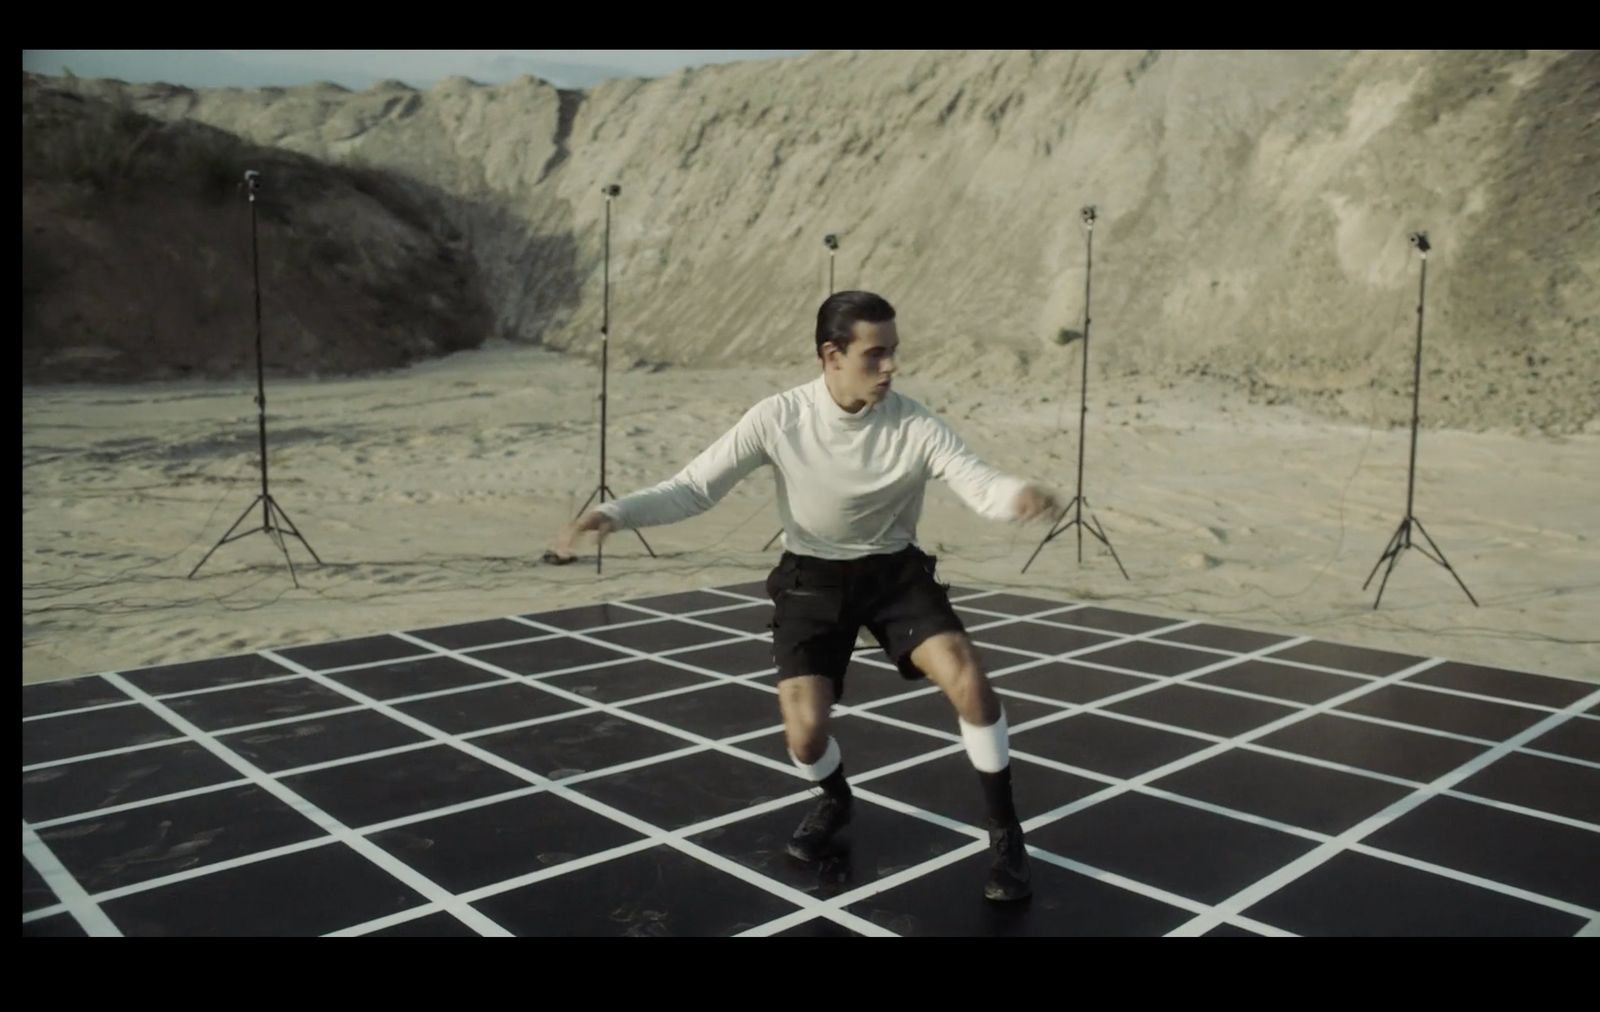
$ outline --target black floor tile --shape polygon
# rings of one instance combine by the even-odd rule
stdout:
[[[258,654],[246,654],[143,669],[126,673],[123,677],[139,689],[156,696],[211,688],[291,674],[293,669]]]
[[[1030,833],[1029,844],[1198,902],[1218,903],[1315,848],[1311,840],[1159,798],[1128,792],[1098,803]]]
[[[636,832],[565,799],[543,792],[392,829],[371,836],[374,842],[443,887],[458,894],[556,866],[642,839]]]
[[[1353,673],[1380,676],[1387,676],[1419,663],[1426,658],[1320,641],[1311,641],[1274,652],[1271,657],[1276,660],[1289,660],[1331,668]]]
[[[1104,709],[1168,725],[1231,738],[1294,714],[1297,707],[1248,698],[1217,691],[1180,685],[1172,685],[1109,705]]]
[[[264,771],[275,772],[354,757],[429,740],[427,735],[375,711],[365,710],[357,712],[318,717],[218,737],[220,743]]]
[[[583,713],[549,722],[471,739],[474,745],[543,777],[561,779],[608,768],[693,746],[689,740],[620,717],[601,713]]]
[[[1454,787],[1460,791],[1600,825],[1600,769],[1563,761],[1518,753],[1512,753],[1501,758]]]
[[[1012,752],[1024,752],[1109,776],[1124,779],[1137,776],[1209,747],[1211,743],[1198,738],[1167,732],[1092,714],[1083,714],[1041,727],[1012,734],[1010,745]]]
[[[278,650],[273,652],[298,664],[320,671],[332,668],[398,659],[428,653],[426,649],[388,634],[347,640]]]
[[[1349,852],[1337,855],[1244,911],[1247,916],[1301,935],[1385,937],[1496,936],[1571,936],[1585,924],[1582,918],[1395,863]]]
[[[22,717],[28,717],[79,709],[113,703],[127,703],[131,698],[100,676],[86,676],[51,682],[24,685],[22,693]]]
[[[395,662],[379,666],[331,674],[326,677],[371,698],[383,701],[474,685],[504,681],[505,677],[451,657],[434,656],[415,660]]]
[[[1600,909],[1600,833],[1455,798],[1435,796],[1363,840],[1373,846],[1593,909]]]
[[[441,745],[395,755],[282,778],[285,785],[351,828],[358,828],[527,787],[529,783],[451,747]]]
[[[1109,642],[1114,638],[1111,634],[1066,628],[1041,621],[1024,620],[969,633],[970,638],[980,647],[995,646],[1041,654],[1056,655],[1088,648]]]
[[[572,785],[573,789],[642,820],[670,831],[729,814],[803,790],[808,786],[798,778],[749,761],[714,752],[702,752]]]
[[[313,822],[256,785],[244,785],[172,801],[144,806],[38,831],[41,839],[87,891],[93,894],[316,838],[325,835]]]
[[[436,646],[451,650],[461,650],[512,641],[547,636],[547,632],[510,619],[499,618],[489,620],[428,628],[410,631],[410,635],[423,639]]]
[[[793,912],[795,905],[670,847],[658,847],[559,876],[483,900],[475,905],[494,921],[519,936],[726,937],[740,933]]]
[[[986,828],[988,815],[980,778],[968,755],[963,751],[862,783],[862,788],[975,827]],[[1106,784],[1022,760],[1015,760],[1010,763],[1014,808],[1023,821],[1066,805],[1104,789]]]
[[[1333,836],[1354,826],[1412,793],[1412,789],[1385,781],[1241,748],[1235,748],[1155,781],[1151,786],[1203,801]]]
[[[1261,660],[1249,660],[1196,677],[1195,683],[1210,684],[1310,705],[1318,704],[1369,684],[1369,679],[1323,672]]]
[[[627,656],[625,652],[570,637],[565,636],[517,646],[491,648],[473,653],[474,658],[517,675],[540,675],[566,669],[619,661]]]
[[[1255,744],[1422,782],[1430,782],[1480,755],[1487,746],[1329,714],[1317,714],[1255,740]]]
[[[727,738],[766,728],[779,729],[783,723],[777,694],[755,687],[723,684],[640,703],[629,704],[624,709],[696,734],[713,739]]]
[[[814,863],[799,862],[784,850],[793,832],[816,802],[810,798],[804,802],[692,836],[691,841],[772,879],[823,900],[895,874],[971,842],[972,838],[902,813],[859,800],[853,806],[852,821],[831,841],[827,856]]]
[[[506,683],[479,688],[470,688],[428,699],[396,704],[395,709],[449,734],[464,734],[583,709],[585,705],[532,685],[517,683]]]
[[[1448,688],[1517,701],[1558,708],[1563,708],[1594,692],[1597,687],[1594,683],[1524,673],[1455,662],[1447,662],[1408,677],[1405,681]]]
[[[22,762],[25,766],[180,738],[182,734],[163,718],[137,704],[81,713],[52,716],[22,723]]]
[[[22,774],[22,817],[32,824],[240,779],[242,775],[198,743],[181,742],[128,754],[83,761]]]
[[[999,690],[1020,692],[1059,700],[1065,703],[1086,704],[1114,695],[1151,686],[1155,682],[1154,678],[1107,671],[1066,662],[1050,662],[1036,667],[999,676],[991,683]]]
[[[559,675],[542,676],[538,681],[604,704],[613,704],[638,697],[708,683],[709,677],[651,659],[638,659]]]
[[[1549,716],[1545,712],[1466,698],[1399,685],[1383,687],[1342,704],[1338,710],[1378,717],[1422,728],[1427,728],[1496,741],[1512,737]]]
[[[309,678],[296,678],[262,685],[240,687],[164,700],[165,706],[203,730],[212,732],[359,705],[356,701]]]
[[[183,937],[218,936],[251,937],[305,937],[325,934],[419,906],[424,898],[360,854],[338,842],[110,900],[101,907],[125,935]]]
[[[1165,903],[1087,877],[1037,859],[1031,860],[1032,896],[1019,903],[998,904],[983,898],[983,888],[991,857],[986,851],[850,905],[850,912],[904,937],[1030,937],[1159,937],[1191,919],[1193,915]]]
[[[1600,721],[1595,721],[1570,718],[1563,723],[1533,739],[1525,745],[1526,749],[1553,753],[1583,760],[1592,763],[1600,764]]]
[[[1283,641],[1289,636],[1214,625],[1198,624],[1161,634],[1161,640],[1241,653],[1253,652]]]

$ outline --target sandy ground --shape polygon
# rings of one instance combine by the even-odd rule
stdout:
[[[197,383],[23,389],[23,682],[151,665],[761,579],[778,555],[762,547],[777,528],[771,475],[758,472],[707,515],[644,532],[658,559],[626,531],[607,541],[603,576],[592,565],[544,566],[539,555],[599,482],[599,374],[593,364],[535,349],[498,345],[387,375],[351,380],[268,382],[271,492],[325,562],[319,567],[290,539],[302,586],[296,590],[277,546],[263,533],[223,546],[191,580],[187,574],[260,491],[253,384]],[[1600,679],[1600,433],[1553,438],[1425,430],[1421,437],[1415,512],[1482,605],[1474,608],[1448,573],[1415,549],[1404,553],[1377,612],[1364,582],[1405,513],[1409,429],[1332,423],[1286,406],[1251,405],[1223,388],[1123,378],[1091,385],[1086,482],[1089,503],[1132,576],[1127,580],[1091,537],[1079,565],[1074,531],[1048,544],[1025,575],[1020,570],[1049,528],[979,520],[940,485],[930,491],[919,538],[956,585],[1019,592],[1583,679]],[[812,379],[811,369],[612,371],[607,484],[619,495],[670,476],[763,395]],[[1074,495],[1078,438],[1077,367],[1028,387],[917,378],[913,360],[897,386],[942,413],[991,464]]]

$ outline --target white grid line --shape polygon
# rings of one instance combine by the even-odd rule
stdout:
[[[644,760],[636,765],[647,765],[657,761],[663,761],[663,758],[658,756],[651,759]],[[424,815],[411,818],[403,821],[420,821],[424,818],[437,817],[438,812],[431,815]],[[959,749],[941,749],[934,755],[942,754],[949,752],[957,751]],[[911,725],[907,724],[911,729],[926,732],[926,729],[916,725]],[[562,714],[552,718],[543,718],[546,719],[561,719],[574,714]],[[884,775],[892,771],[886,770],[874,771],[874,775]],[[766,732],[758,731],[746,736],[748,737],[761,734]],[[514,680],[516,676],[511,676],[501,675],[509,680]],[[917,763],[915,759],[903,765],[913,765]],[[669,690],[668,694],[672,694],[683,690]],[[1018,728],[1019,731],[1025,729],[1021,724]],[[475,734],[480,733],[495,733],[492,731],[488,732],[474,732]],[[500,683],[487,683],[491,685],[496,684],[505,684],[502,682]],[[1059,765],[1061,764],[1049,763],[1046,761],[1049,765]],[[1044,718],[1044,722],[1048,722],[1049,718]],[[1029,727],[1033,723],[1040,723],[1031,721]],[[1102,702],[1107,702],[1111,700],[1102,700]],[[283,772],[277,775],[285,775]],[[692,690],[698,687],[691,687]],[[943,734],[939,737],[946,737]],[[694,751],[692,749],[684,751]],[[1195,674],[1194,671],[1189,674]],[[895,723],[904,723],[898,721]]]
[[[1218,914],[1229,915],[1242,912],[1345,851],[1351,846],[1418,807],[1441,791],[1457,784],[1511,752],[1517,744],[1542,734],[1561,723],[1566,715],[1556,714],[1514,736],[1501,745],[1484,752],[1334,837],[1310,852],[1257,881],[1216,906],[1213,912],[1200,916],[1178,930],[1180,934],[1204,933],[1216,924]],[[1568,709],[1574,712],[1600,698],[1600,690],[1573,704]]]
[[[89,898],[94,902],[103,903],[163,887],[281,857],[338,843],[338,839],[330,834],[216,862],[203,866],[204,872],[200,875],[201,869],[191,869],[101,891]],[[59,906],[37,911],[23,916],[23,923],[28,923],[66,908]]]
[[[1295,713],[1224,743],[1220,743],[1115,784],[1086,797],[1024,820],[1022,824],[1026,832],[1030,832],[1141,785],[1223,753],[1234,742],[1255,735],[1267,734],[1305,718],[1309,713]],[[976,841],[953,851],[826,901],[827,905],[842,907],[910,881],[932,871],[986,850],[988,841]],[[1373,683],[1324,702],[1325,707],[1374,689],[1379,683]],[[1294,641],[1270,645],[1253,653],[1257,656],[1294,645]],[[1407,669],[1388,677],[1396,679],[1413,673],[1413,669]],[[1433,660],[1416,666],[1414,670],[1422,670],[1440,662]],[[932,812],[917,817],[939,819]],[[1043,854],[1036,847],[1029,846],[1030,853]],[[859,796],[877,798],[867,792],[857,792]],[[1048,721],[1064,719],[1052,714]],[[1149,691],[1149,687],[1142,687],[1135,692]],[[1188,676],[1201,673],[1206,669],[1199,669]]]
[[[804,893],[755,873],[698,845],[673,837],[652,824],[537,774],[480,747],[443,732],[420,720],[338,683],[321,678],[317,672],[297,665],[310,677],[355,699],[366,699],[370,707],[478,760],[519,778],[530,784],[546,788],[549,792],[676,849],[734,877],[802,907],[816,902]],[[540,686],[546,691],[626,717],[676,736],[721,750],[719,743],[698,735],[607,706],[552,686]],[[522,676],[477,659],[446,651],[446,656],[454,656],[512,681],[522,681]],[[839,912],[817,910],[833,918],[857,919]],[[862,923],[846,925],[861,930],[866,924]],[[294,664],[285,658],[275,658],[284,663]]]
[[[448,809],[407,817],[364,830],[363,833],[376,832],[397,825],[402,825],[439,817],[452,811],[465,809],[498,802],[504,800],[508,797],[533,792],[527,791],[511,792],[511,795],[502,795],[454,806]],[[895,764],[895,768],[885,768],[873,771],[871,778],[887,775],[900,769],[915,765],[922,761],[958,751],[960,748],[945,748],[928,755],[917,757],[899,764]],[[699,750],[695,748],[684,749],[667,756],[657,756],[623,765],[631,767],[637,767],[651,764]],[[1062,767],[1071,772],[1075,772],[1081,775],[1085,774],[1102,779],[1107,779],[1092,771],[1080,770],[1047,760],[1042,760],[1037,757],[1027,757],[1050,766]],[[567,783],[575,782],[579,779],[584,779],[619,772],[619,767],[603,771],[596,771],[592,774],[579,778],[574,778]],[[575,714],[561,714],[553,717],[539,718],[536,722],[544,722],[552,720],[564,719]],[[328,764],[317,764],[321,766],[340,764],[357,760],[364,757],[352,757],[354,759],[336,760]],[[408,750],[419,747],[428,747],[430,743],[424,742],[416,745],[403,747],[399,750]],[[768,732],[762,729],[742,736],[746,738],[757,736]],[[1017,730],[1020,731],[1041,722],[1037,721],[1018,726]],[[911,729],[926,732],[928,730],[917,725],[903,724]],[[490,729],[480,732],[472,732],[476,735],[492,733],[498,733],[496,729]],[[277,776],[285,776],[296,771],[280,771]],[[550,874],[559,874],[561,869],[554,869]],[[953,736],[939,734],[938,737],[949,738]],[[505,684],[501,682],[488,684]],[[1023,758],[1025,753],[1018,756]],[[371,758],[370,755],[363,758]]]
[[[674,660],[673,666],[715,679],[744,678],[763,673],[733,676],[677,661],[673,655],[750,642],[770,642],[760,634],[735,632],[695,620],[698,616],[750,609],[737,605],[679,614],[664,612],[621,601],[617,605],[640,611],[648,616],[637,622],[626,622],[580,630],[567,630],[540,622],[537,627],[551,632],[544,636],[478,645],[452,650],[408,633],[383,634],[418,644],[431,652],[388,661],[368,662],[323,670],[324,675],[441,657],[462,658],[462,654],[569,637],[610,650],[629,650],[628,654],[612,659],[519,677],[541,679],[639,660]],[[1131,677],[1165,679],[1173,677],[1094,661],[1092,654],[1131,642],[1143,641],[1204,651],[1229,660],[1228,668],[1250,659],[1264,659],[1279,664],[1370,681],[1376,676],[1249,653],[1243,654],[1163,640],[1162,636],[1197,623],[1189,619],[1136,634],[1119,633],[1096,627],[1069,625],[1050,621],[1051,616],[1090,606],[1074,605],[1024,617],[992,613],[1005,620],[976,628],[982,629],[1025,622],[1106,635],[1110,640],[1058,654],[1043,654],[1018,648],[987,645],[990,649],[1017,654],[1033,661],[1060,661]],[[648,625],[660,619],[674,619],[728,634],[732,638],[674,648],[662,653],[650,653],[587,635],[594,632]],[[1441,737],[1454,737],[1477,744],[1499,744],[1497,739],[1484,739],[1436,728],[1341,710],[1338,716]],[[1555,708],[1407,682],[1404,687],[1550,713],[1563,712]],[[233,734],[317,717],[356,712],[364,707],[350,707],[217,730],[213,734]],[[250,682],[167,694],[155,698],[166,700],[303,678],[294,672]],[[1197,681],[1192,688],[1298,707],[1308,704]],[[390,702],[406,702],[495,687],[499,682],[486,682],[475,685],[434,690]],[[1524,748],[1519,752],[1598,769],[1600,764],[1570,755]],[[125,750],[108,750],[98,753],[25,766],[24,772],[118,754]],[[25,718],[25,722],[134,705],[131,700],[71,711],[62,711]],[[921,689],[855,706],[855,710],[889,704],[933,690]],[[893,671],[893,666],[869,657],[853,658],[857,662]],[[128,747],[126,751],[182,742],[181,737],[157,743]],[[991,675],[998,676],[1031,664],[1021,663],[996,669]],[[520,616],[509,616],[500,620],[536,624]],[[1262,646],[1264,652],[1283,646],[1279,643]],[[1222,669],[1213,664],[1204,669],[1207,673]],[[678,691],[697,691],[700,686],[692,686]]]
[[[24,917],[24,923],[45,918],[61,912],[68,912],[90,937],[120,937],[121,933],[102,910],[27,823],[22,823],[22,850],[24,859],[35,869],[60,902],[53,906]]]
[[[119,675],[110,675],[109,680],[245,776],[255,785],[310,819],[326,832],[381,869],[426,898],[444,904],[449,912],[481,934],[508,936],[508,932],[487,917],[458,900],[446,890],[355,832],[351,828],[244,759],[199,728]]]
[[[631,659],[647,659],[660,662],[666,659],[663,655],[634,650],[623,645],[604,640],[597,637],[592,639],[583,635],[584,631],[568,630],[552,627],[548,627],[553,629],[553,635],[538,637],[528,640],[522,640],[517,642],[535,642],[558,638],[568,637],[586,642],[594,642],[598,640],[597,644],[611,651],[625,651],[635,656],[625,657],[614,660],[608,660],[600,664],[585,665],[572,669],[563,669],[559,671],[546,672],[530,676],[516,675],[488,665],[480,665],[487,670],[491,670],[501,677],[505,681],[489,682],[479,686],[441,690],[431,693],[419,694],[425,696],[449,695],[478,688],[485,688],[500,684],[519,681],[530,684],[534,681],[552,677],[574,670],[613,666],[620,663],[625,663]],[[1149,630],[1144,633],[1138,634],[1119,633],[1114,631],[1092,627],[1082,627],[1087,631],[1110,637],[1106,643],[1098,643],[1082,649],[1089,651],[1103,650],[1116,645],[1118,640],[1122,642],[1129,642],[1144,639],[1153,639],[1157,636],[1171,630],[1161,628]],[[840,707],[840,711],[854,710],[864,716],[882,721],[886,723],[895,723],[923,733],[929,733],[929,729],[918,725],[911,725],[901,721],[897,721],[880,714],[874,714],[870,712],[870,707],[878,706],[923,694],[931,690],[919,690],[919,691],[902,694],[891,699],[876,700],[862,707],[852,708]],[[766,642],[759,634],[737,633],[730,638],[725,640],[695,644],[673,649],[670,653],[682,653],[708,649],[721,645],[726,645],[749,641]],[[683,668],[715,679],[720,683],[743,680],[750,684],[751,675],[739,676],[729,676],[719,672],[711,671],[680,662],[675,662],[672,666]],[[727,608],[711,609],[706,611],[692,613],[687,616],[654,611],[636,606],[628,605],[656,617],[681,620],[703,614],[717,614],[723,612],[745,610],[736,604]],[[1026,727],[1041,723],[1047,723],[1075,712],[1080,712],[1114,700],[1115,696],[1088,706],[1082,706],[1074,704],[1067,704],[1071,709],[1065,711],[1061,714],[1052,714],[1026,725],[1020,725],[1015,730],[1021,731]],[[563,719],[578,716],[585,712],[593,713],[597,710],[607,710],[607,706],[596,706],[592,700],[577,698],[586,709],[582,711],[565,713],[524,723],[532,723]],[[916,757],[903,763],[895,764],[896,767],[905,768],[947,754],[959,751],[959,747],[945,747],[937,750],[929,755]],[[1201,669],[1197,671],[1189,672],[1184,676],[1157,676],[1150,686],[1144,686],[1138,687],[1144,691],[1149,691],[1171,683],[1175,680],[1203,673],[1209,669]],[[436,908],[433,903],[415,910],[399,914],[387,919],[396,923],[402,922],[412,916],[425,916]],[[657,698],[691,692],[700,691],[715,686],[702,686],[696,685],[654,694],[650,698]],[[1214,653],[1223,658],[1230,664],[1249,658],[1253,654],[1232,654],[1222,651],[1208,650],[1204,652]],[[1027,616],[996,615],[1006,621],[1001,624],[1026,621],[1035,621],[1042,617],[1042,612]],[[301,720],[314,719],[321,716],[330,716],[330,712],[324,711],[316,714],[308,714],[269,723],[290,723]],[[811,920],[817,914],[803,909],[790,916],[786,919],[798,918],[796,924]],[[565,870],[572,870],[570,862],[556,868],[549,869],[533,874],[548,877],[561,873]],[[435,650],[434,656],[449,656],[461,661],[469,660],[456,650]],[[1063,658],[1070,658],[1071,653],[1054,655],[1033,655],[1041,664]],[[1143,678],[1152,678],[1147,673],[1114,668],[1106,665],[1094,665],[1126,674],[1130,674]],[[655,621],[653,616],[636,623],[622,623],[609,626],[603,628],[621,628],[648,624]],[[399,662],[397,659],[349,666],[349,668],[374,667],[383,666]],[[419,821],[428,818],[438,818],[440,813],[434,813],[424,813],[398,821],[402,822]],[[1188,729],[1174,728],[1152,722],[1144,722],[1154,726],[1166,730],[1198,736]],[[631,764],[637,766],[650,765],[656,762],[665,761],[667,757],[657,756]],[[461,649],[477,651],[497,648],[506,644],[484,644]],[[1282,649],[1295,644],[1287,641],[1272,644],[1257,653],[1277,649]],[[1302,704],[1268,697],[1272,702],[1293,708],[1302,706]],[[764,765],[768,765],[788,772],[787,768],[781,764],[770,761],[757,756]],[[882,775],[887,775],[895,770],[886,767],[872,772],[872,778]],[[743,758],[751,757],[751,753],[746,753],[741,749],[717,749],[738,754]],[[202,691],[224,691],[228,689],[245,687],[243,683],[237,683],[230,686],[224,686],[214,690],[199,690]],[[418,642],[432,649],[436,646],[429,641],[418,641],[401,633],[401,638]],[[300,676],[291,674],[267,680],[259,680],[263,682],[288,680]],[[1024,669],[1035,666],[1033,662],[1026,661],[1007,670]],[[637,714],[618,714],[637,723],[641,723]],[[610,706],[630,705],[646,697],[640,699],[620,701]],[[753,737],[768,733],[767,728],[759,731],[751,732],[743,737]],[[1190,644],[1173,643],[1176,647],[1205,650]],[[743,811],[731,814],[736,818],[745,818],[750,816],[750,812]],[[862,658],[858,658],[863,662],[876,665],[880,667],[889,667],[888,665]],[[475,735],[498,733],[496,729],[471,732]],[[701,750],[696,748],[689,748],[673,754],[675,756]],[[342,713],[370,707],[364,705],[337,711]],[[430,742],[422,742],[412,746],[406,746],[405,749],[429,746]],[[363,757],[351,757],[347,759],[333,761],[337,763],[356,761]],[[1236,690],[1228,690],[1224,687],[1206,686],[1214,689],[1221,688],[1225,691],[1231,691],[1241,695],[1250,695]],[[1258,930],[1269,926],[1241,924],[1253,930]],[[1286,758],[1304,760],[1308,758],[1291,754],[1286,754]],[[1048,705],[1060,707],[1062,702],[1055,700],[1049,700]],[[467,804],[472,807],[476,807],[481,804],[494,802],[479,801]],[[364,832],[372,832],[381,831],[381,827],[370,827]],[[1429,729],[1412,728],[1408,725],[1398,725],[1410,730],[1420,730],[1425,731]],[[947,739],[953,736],[934,733],[933,736]],[[532,623],[513,616],[512,620],[523,621],[531,627]],[[756,684],[751,687],[773,690],[766,686]],[[595,776],[617,771],[596,771]],[[1080,606],[1072,606],[1063,610],[1069,611],[1076,610]],[[514,794],[533,793],[534,789],[523,792],[511,792]],[[1184,622],[1176,626],[1180,628],[1193,623]],[[1372,676],[1355,675],[1361,678],[1372,680]],[[1511,702],[1491,698],[1490,702]],[[287,775],[290,771],[284,771],[277,774],[279,776]],[[900,808],[899,802],[888,807]],[[223,789],[219,786],[201,790]],[[313,675],[318,674],[307,669],[307,674]],[[717,632],[726,632],[720,627],[716,627]],[[548,690],[556,688],[551,686],[542,686]],[[563,783],[575,782],[577,777],[570,781],[563,781]],[[1530,705],[1526,708],[1538,709],[1540,708]],[[1047,765],[1061,765],[1046,761]],[[668,725],[657,729],[668,730]],[[1012,651],[1016,653],[1023,653],[1026,657],[1026,652]],[[1001,688],[1002,684],[997,682],[997,688]],[[1235,918],[1233,923],[1239,923],[1239,919]],[[1349,675],[1349,672],[1334,672]],[[1019,696],[1027,696],[1022,693],[1015,693]],[[669,734],[678,729],[669,729]],[[783,803],[792,803],[792,798]],[[1474,800],[1471,796],[1467,796],[1468,800]],[[334,673],[331,670],[322,674]],[[1304,642],[1305,638],[1301,638],[1299,642]],[[1309,665],[1299,665],[1306,667],[1314,667]],[[757,677],[764,673],[755,673]],[[1454,690],[1442,690],[1450,693]],[[62,714],[53,714],[44,716],[53,716]],[[456,736],[444,736],[451,739]],[[113,706],[126,704],[109,704]],[[343,691],[343,687],[339,687],[339,691]],[[1253,821],[1250,817],[1245,821]],[[1063,609],[1054,609],[1058,612]],[[1113,714],[1104,714],[1105,717]],[[101,812],[92,814],[105,814]],[[803,797],[803,793],[797,796]],[[727,595],[733,597],[737,595]],[[595,630],[585,630],[591,632]],[[431,655],[421,655],[425,657]]]

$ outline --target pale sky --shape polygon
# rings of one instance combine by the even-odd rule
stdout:
[[[688,66],[804,55],[812,50],[544,50],[498,51],[409,50],[23,50],[23,71],[58,76],[67,71],[84,78],[116,78],[133,83],[163,82],[193,87],[241,87],[290,86],[327,80],[360,91],[383,79],[398,79],[416,88],[426,88],[443,78],[458,74],[486,83],[500,83],[528,73],[562,87],[585,88],[612,77],[657,77]]]

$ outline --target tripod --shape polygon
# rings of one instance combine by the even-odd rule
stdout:
[[[1086,268],[1084,324],[1083,336],[1077,493],[1064,509],[1056,524],[1041,542],[1022,569],[1024,573],[1047,543],[1070,528],[1078,527],[1078,562],[1082,564],[1083,532],[1086,529],[1106,546],[1125,578],[1130,579],[1099,523],[1091,511],[1088,522],[1083,519],[1083,513],[1088,504],[1083,491],[1084,451],[1086,429],[1088,368],[1090,325],[1090,284],[1092,269],[1092,239],[1096,210],[1093,206],[1085,206],[1080,212],[1086,231]],[[1072,520],[1062,523],[1069,512],[1074,514]]]
[[[602,375],[599,479],[596,489],[592,491],[576,515],[581,518],[596,498],[603,504],[608,496],[612,499],[620,498],[606,484],[606,432],[607,428],[609,321],[609,255],[612,199],[620,193],[620,186],[611,184],[602,188],[606,198],[606,209],[603,266],[604,282],[602,335]],[[556,564],[568,564],[576,558],[564,558],[551,551],[544,554],[544,561]],[[597,574],[603,572],[603,541],[597,541]],[[634,531],[652,558],[657,557],[640,532]]]
[[[1364,591],[1384,561],[1389,560],[1373,609],[1378,609],[1387,581],[1404,549],[1414,548],[1448,570],[1476,607],[1478,603],[1413,512],[1419,419],[1420,375],[1425,288],[1428,253],[1431,247],[1424,232],[1414,232],[1409,237],[1410,244],[1419,251],[1421,262],[1414,368],[1413,414],[1406,514],[1363,586]],[[1410,532],[1414,525],[1433,550],[1413,543]]]
[[[284,553],[295,587],[300,586],[283,536],[286,532],[301,541],[318,565],[322,564],[318,556],[269,492],[260,289],[257,229],[256,197],[260,184],[260,173],[254,170],[246,170],[245,179],[251,211],[251,233],[254,282],[255,342],[258,382],[257,402],[259,414],[258,428],[260,448],[261,492],[213,547],[206,554],[188,575],[191,579],[218,548],[227,543],[257,532],[267,533]],[[258,503],[262,508],[262,526],[234,533]],[[275,524],[275,517],[281,521],[281,525]]]
[[[830,297],[834,292],[835,288],[834,262],[837,250],[839,246],[838,237],[834,234],[829,234],[824,237],[824,243],[829,251],[829,284],[828,288]],[[769,550],[782,534],[781,528],[769,540],[763,547],[763,551]]]

